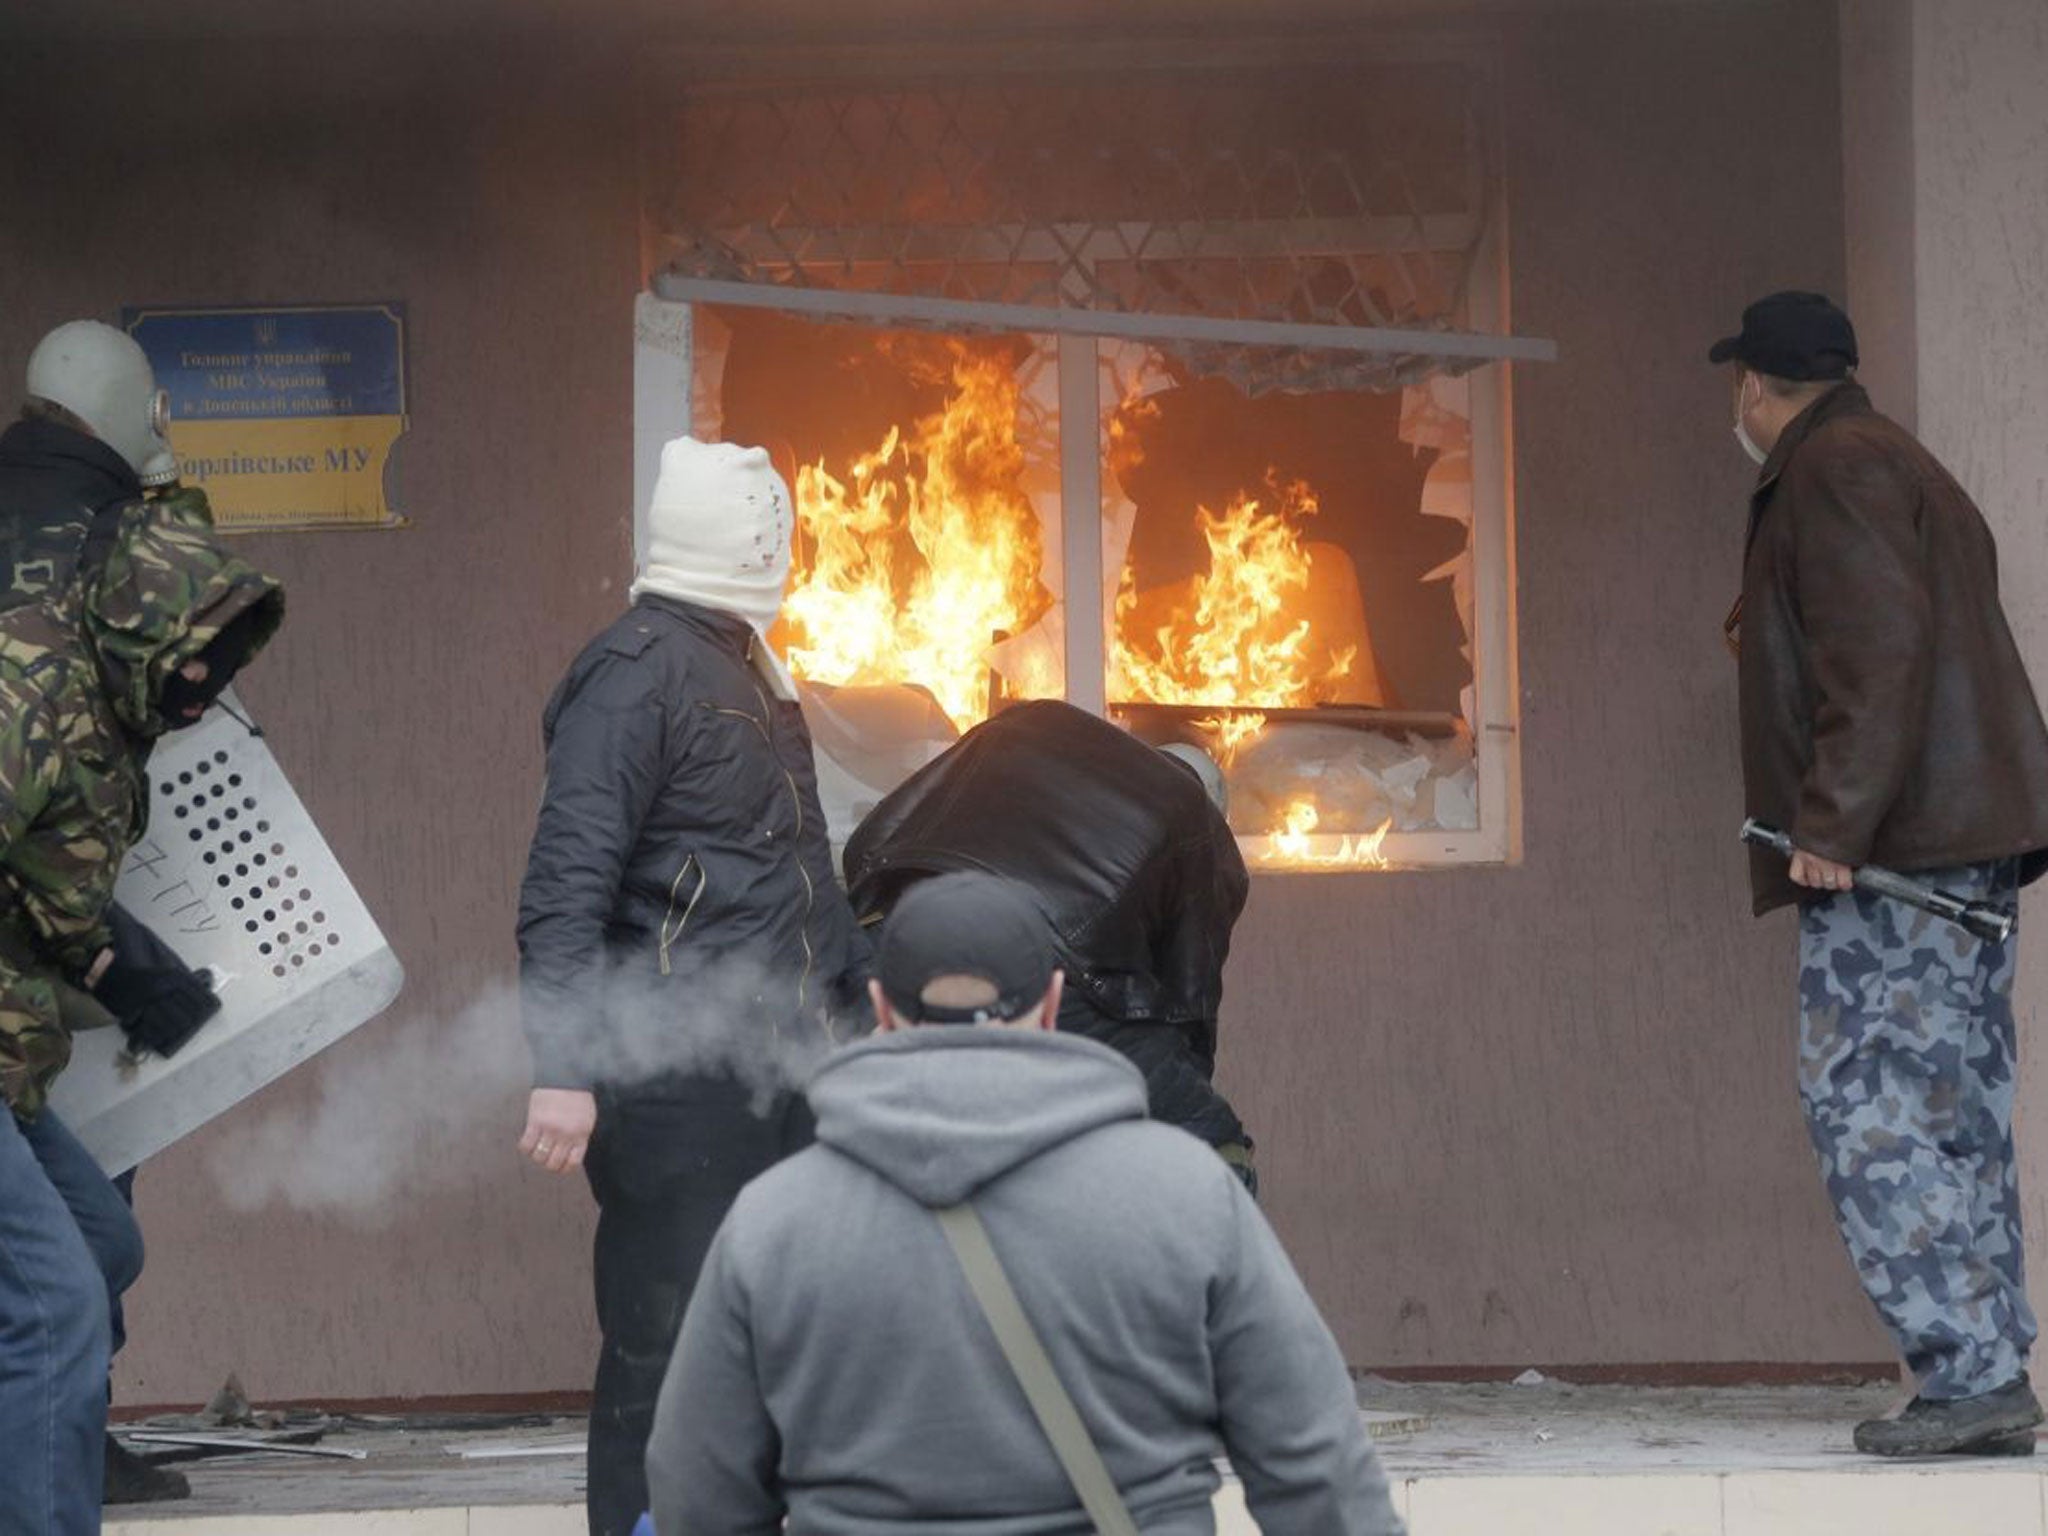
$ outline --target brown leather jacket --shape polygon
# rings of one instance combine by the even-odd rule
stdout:
[[[1740,717],[1747,814],[1790,831],[1799,847],[1839,862],[1924,870],[2048,850],[2048,732],[1998,599],[1995,541],[1973,502],[1933,456],[1904,430],[1874,410],[1863,388],[1848,382],[1818,399],[1788,426],[1764,465],[1752,499],[1741,609]],[[1782,857],[1752,849],[1752,890],[1758,914],[1799,899]],[[2027,879],[2048,860],[2030,859]]]

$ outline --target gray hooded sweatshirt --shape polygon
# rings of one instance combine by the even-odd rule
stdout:
[[[658,1536],[750,1536],[787,1530],[794,1536],[1084,1536],[1093,1529],[1016,1382],[931,1211],[971,1198],[1026,1310],[1142,1531],[1151,1536],[1213,1536],[1214,1458],[1228,1452],[1265,1536],[1401,1536],[1338,1349],[1268,1226],[1226,1165],[1192,1135],[1145,1120],[1145,1083],[1120,1055],[1080,1037],[1004,1028],[924,1027],[869,1038],[828,1058],[809,1088],[821,1143],[754,1180],[739,1197],[708,1255],[663,1388],[647,1456]]]

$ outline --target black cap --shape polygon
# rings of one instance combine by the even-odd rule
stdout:
[[[1049,924],[1027,889],[1012,881],[979,873],[955,873],[914,884],[898,902],[882,933],[877,966],[878,978],[891,1007],[907,1021],[928,1024],[976,1024],[1017,1019],[1046,996],[1057,964]],[[994,1000],[976,1007],[944,1007],[925,1002],[924,993],[934,979],[964,975],[987,980],[997,994]]]
[[[1753,303],[1744,310],[1741,334],[1715,342],[1708,355],[1712,364],[1735,360],[1760,373],[1779,378],[1804,381],[1840,379],[1859,362],[1854,330],[1847,315],[1821,294],[1788,290],[1772,294]]]

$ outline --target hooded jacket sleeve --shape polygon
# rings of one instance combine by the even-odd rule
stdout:
[[[1932,615],[1919,542],[1916,493],[1897,467],[1873,455],[1817,454],[1809,467],[1795,456],[1795,589],[1813,685],[1812,761],[1801,784],[1793,840],[1802,849],[1852,866],[1864,862],[1910,768],[1921,757],[1931,679]]]
[[[0,951],[0,1097],[24,1121],[39,1113],[49,1081],[69,1058],[69,1043],[60,1020],[54,992],[46,980],[26,974]],[[40,699],[14,686],[0,684],[0,799],[0,863],[11,867],[17,845],[53,795],[61,769],[61,758],[47,707]]]
[[[660,1393],[645,1462],[653,1515],[659,1536],[774,1536],[782,1530],[786,1508],[777,1488],[781,1443],[761,1392],[745,1291],[735,1263],[732,1219],[727,1220],[706,1258]]]
[[[543,798],[520,897],[518,930],[522,1019],[534,1056],[536,1087],[591,1088],[601,1077],[606,928],[617,903],[623,874],[651,804],[667,774],[667,714],[650,671],[633,657],[606,653],[586,675],[573,677],[552,714]]]
[[[1385,1476],[1366,1434],[1340,1350],[1266,1223],[1236,1180],[1217,1170],[1233,1206],[1234,1248],[1211,1291],[1209,1329],[1222,1436],[1259,1528],[1267,1536],[1404,1536],[1405,1527],[1392,1505]]]

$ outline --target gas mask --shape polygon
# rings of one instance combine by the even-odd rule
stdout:
[[[27,364],[26,393],[62,407],[89,425],[93,433],[129,464],[146,487],[164,486],[177,478],[177,466],[166,437],[169,399],[157,386],[150,364],[141,347],[126,333],[97,321],[81,320],[60,325],[39,342]]]

